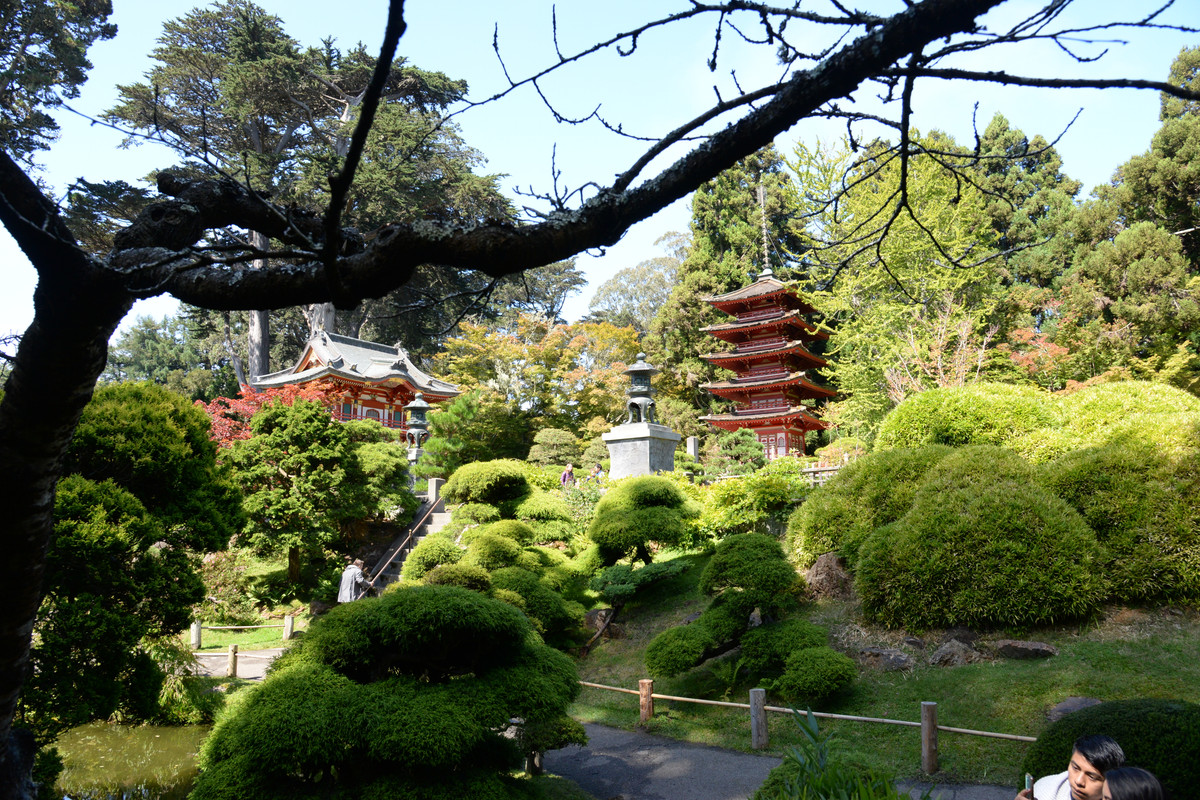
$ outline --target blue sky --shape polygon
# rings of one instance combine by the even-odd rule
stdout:
[[[725,98],[733,95],[732,67],[742,86],[755,86],[779,72],[770,53],[741,48],[727,32],[716,74],[703,63],[712,50],[711,22],[703,22],[646,35],[632,58],[603,54],[544,82],[544,90],[563,114],[584,117],[596,107],[628,131],[650,135],[669,130],[711,104],[716,86]],[[981,130],[997,111],[1028,134],[1057,135],[1081,108],[1080,118],[1059,143],[1066,173],[1084,182],[1085,192],[1109,179],[1117,165],[1146,149],[1157,126],[1158,95],[1147,91],[1062,91],[927,81],[917,87],[914,124],[923,131],[938,127],[965,143],[971,140],[973,112]],[[492,48],[494,24],[509,73],[522,76],[555,61],[550,3],[537,0],[482,2],[475,0],[410,0],[406,5],[408,28],[400,48],[413,64],[469,80],[472,98],[486,97],[504,86],[504,76]],[[638,157],[645,145],[615,136],[596,123],[557,126],[537,96],[527,91],[504,102],[471,110],[459,118],[466,139],[489,159],[487,171],[505,174],[504,190],[549,188],[552,163],[560,172],[559,182],[574,189],[590,180],[604,185]],[[198,3],[175,0],[114,0],[118,37],[92,48],[94,70],[74,108],[95,115],[113,104],[116,84],[138,81],[150,65],[148,56],[165,20],[184,14]],[[1180,48],[1200,41],[1180,34],[1133,32],[1108,45],[1109,53],[1095,65],[1074,65],[1052,44],[1029,45],[1000,57],[980,56],[970,66],[1029,74],[1163,79]],[[150,145],[118,150],[121,135],[63,111],[58,117],[64,131],[52,150],[39,159],[45,168],[41,175],[60,195],[73,178],[132,180],[172,161],[171,154]],[[378,46],[386,11],[385,0],[259,0],[260,5],[281,17],[289,34],[307,46],[330,34],[346,47],[360,40],[370,48]],[[591,284],[564,309],[568,320],[585,315],[592,292],[619,269],[660,254],[653,242],[664,232],[687,229],[688,207],[686,199],[634,227],[619,244],[604,253],[581,254],[579,264]],[[681,5],[654,0],[587,3],[574,0],[558,7],[558,45],[565,54],[630,26],[630,21]],[[31,319],[35,273],[6,234],[0,232],[0,267],[5,289],[0,295],[0,334],[23,330]],[[841,134],[840,126],[815,120],[799,124],[776,141],[786,154],[798,139],[831,141]],[[1105,0],[1078,0],[1070,13],[1081,22],[1107,18],[1140,4]],[[164,298],[138,304],[130,316],[171,314],[175,302]],[[1196,23],[1198,0],[1181,0],[1171,14],[1176,22]],[[1012,0],[998,12],[1009,17],[1042,5],[1031,0]],[[867,0],[861,4],[881,11],[899,7],[898,0]],[[870,102],[871,90],[863,87],[854,99]],[[1080,46],[1091,55],[1102,48]]]

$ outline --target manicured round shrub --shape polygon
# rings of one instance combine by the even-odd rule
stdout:
[[[540,581],[536,574],[520,567],[505,567],[491,573],[492,584],[495,588],[515,592],[523,598],[525,612],[535,623],[540,632],[549,639],[558,639],[582,622],[582,612],[577,616],[562,596]]]
[[[1172,456],[1155,442],[1126,437],[1102,446],[1074,451],[1042,467],[1039,477],[1048,488],[1078,510],[1106,551],[1100,567],[1110,582],[1110,598],[1120,602],[1158,603],[1200,599],[1200,506],[1195,502],[1200,493],[1200,447],[1183,456]]]
[[[439,585],[456,586],[478,592],[487,593],[492,585],[491,579],[487,571],[480,567],[466,564],[457,563],[439,565],[431,570],[425,575],[423,583],[430,586]]]
[[[521,462],[508,459],[471,463],[458,467],[442,489],[442,496],[448,504],[465,503],[482,503],[498,506],[504,501],[524,497],[531,489]]]
[[[500,519],[500,512],[496,506],[482,503],[466,503],[452,510],[452,520],[457,523],[472,524],[482,524],[496,521]]]
[[[612,564],[628,554],[648,564],[651,559],[648,546],[652,542],[664,545],[675,545],[683,542],[691,536],[691,520],[698,516],[700,509],[670,480],[656,476],[642,476],[617,483],[597,504],[593,520],[588,530],[588,536],[600,546],[602,557],[606,564]]]
[[[422,586],[339,606],[316,622],[260,685],[236,694],[201,749],[199,775],[192,796],[206,800],[313,797],[340,798],[515,798],[529,795],[507,775],[521,755],[516,743],[503,735],[513,717],[521,717],[541,729],[554,728],[579,690],[577,672],[569,657],[539,643],[523,613],[501,602],[457,587]]]
[[[657,678],[672,677],[688,670],[703,661],[707,652],[717,644],[711,633],[702,625],[693,624],[670,628],[657,635],[648,645],[644,654],[645,664],[650,675]]]
[[[748,475],[734,477],[717,482],[710,487],[697,526],[705,534],[714,538],[721,538],[732,534],[756,532],[768,534],[773,520],[785,517],[787,512],[801,501],[808,491],[808,481],[798,473],[768,472],[769,466],[762,470]],[[777,459],[799,463],[796,458]]]
[[[1036,776],[1048,775],[1063,771],[1072,751],[1074,741],[1084,735],[1108,735],[1118,742],[1126,754],[1126,763],[1147,769],[1158,777],[1169,797],[1182,799],[1195,796],[1200,782],[1200,762],[1196,757],[1196,746],[1200,739],[1200,705],[1180,700],[1158,699],[1132,699],[1107,702],[1068,714],[1050,725],[1029,748],[1022,769]]]
[[[570,431],[554,428],[544,428],[534,436],[534,443],[530,450],[527,458],[529,462],[540,466],[551,465],[561,467],[569,463],[578,463],[581,452],[581,447],[577,438]]]
[[[875,445],[876,451],[933,444],[956,446],[976,444],[1002,445],[1015,435],[1054,425],[1056,421],[1050,394],[1034,387],[1007,384],[981,383],[957,387],[935,389],[911,395],[890,412],[881,423]]]
[[[803,580],[787,560],[778,540],[763,534],[750,533],[733,536],[721,542],[701,575],[700,590],[709,595],[737,594],[751,609],[757,607],[768,613],[803,586]]]
[[[530,526],[517,520],[506,519],[482,525],[470,533],[475,535],[486,534],[498,535],[523,545],[531,543],[534,538],[534,533]]]
[[[986,626],[1027,626],[1087,618],[1096,610],[1106,591],[1100,568],[1101,550],[1091,530],[1074,509],[1028,478],[1028,468],[1004,448],[971,447],[948,456],[931,471],[915,495],[912,507],[900,520],[875,530],[861,547],[854,582],[869,620],[916,630],[957,625]]]
[[[787,539],[789,554],[801,569],[807,569],[822,554],[837,550],[853,567],[860,544],[874,529],[897,519],[909,510],[915,491],[927,472],[953,450],[945,445],[929,445],[921,448],[890,450],[869,454],[844,467],[827,484],[811,493],[803,504],[789,519]]]
[[[795,649],[787,656],[783,674],[773,682],[772,691],[789,702],[817,702],[826,698],[850,685],[857,676],[857,669],[852,659],[826,646]]]
[[[457,563],[462,557],[465,551],[448,538],[434,534],[426,537],[419,542],[405,559],[401,574],[404,579],[413,581],[422,579],[428,571],[439,565]]]
[[[489,572],[516,564],[522,554],[522,547],[511,539],[494,534],[483,533],[472,538],[462,559],[462,563],[481,567]]]
[[[562,498],[545,491],[535,490],[514,506],[513,515],[518,520],[543,522],[552,521],[571,521],[571,511],[567,504]]]
[[[794,650],[825,646],[828,640],[828,635],[826,630],[804,619],[794,618],[778,622],[765,624],[747,631],[741,638],[741,655],[748,669],[761,674],[783,671],[788,654]]]

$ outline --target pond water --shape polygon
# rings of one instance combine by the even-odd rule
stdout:
[[[63,795],[72,800],[184,800],[197,773],[196,758],[201,743],[209,730],[208,726],[163,727],[159,726],[126,726],[101,723],[93,723],[70,730],[58,738],[57,746],[64,761],[64,770],[58,783]]]

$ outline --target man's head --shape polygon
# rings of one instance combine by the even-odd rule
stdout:
[[[353,561],[353,566],[362,569],[365,565],[363,559],[357,559]]]
[[[1096,735],[1081,738],[1075,741],[1068,768],[1068,779],[1073,800],[1102,800],[1105,772],[1123,765],[1125,758],[1124,752],[1114,739],[1103,735]]]

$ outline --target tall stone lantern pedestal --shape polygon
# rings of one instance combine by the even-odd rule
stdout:
[[[624,372],[630,376],[632,386],[626,391],[629,398],[627,403],[628,421],[601,436],[609,450],[611,479],[669,471],[674,468],[674,452],[682,436],[655,421],[653,394],[649,379],[659,371],[644,361],[645,354],[639,353],[637,362]]]

